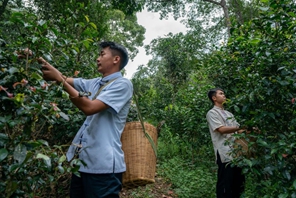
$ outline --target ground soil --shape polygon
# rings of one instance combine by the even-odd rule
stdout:
[[[134,197],[141,198],[176,198],[178,197],[172,189],[171,184],[163,178],[156,176],[155,181],[155,183],[144,186],[139,187],[132,189],[123,189],[120,195],[121,198],[136,198]]]

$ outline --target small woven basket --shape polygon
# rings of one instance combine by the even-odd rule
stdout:
[[[124,152],[126,165],[126,172],[123,173],[123,188],[135,188],[139,186],[143,186],[147,184],[155,183],[156,160],[156,156],[152,146],[147,137],[146,137],[142,128],[141,122],[127,122],[121,137],[122,144],[122,148]],[[156,127],[148,123],[144,123],[145,131],[149,134],[155,145],[157,145],[157,136],[158,136]]]
[[[237,149],[234,154],[234,157],[238,157],[242,155],[246,157],[246,158],[250,158],[250,157],[254,156],[256,149],[255,150],[256,145],[254,145],[250,148],[248,143],[255,144],[255,139],[250,137],[249,139],[248,137],[248,141],[244,138],[239,138],[235,139],[235,141],[234,148]]]

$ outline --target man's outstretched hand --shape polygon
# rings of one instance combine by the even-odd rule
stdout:
[[[246,134],[248,134],[252,132],[252,131],[258,134],[262,133],[261,132],[258,127],[249,127],[245,126],[247,127],[241,127],[239,131],[238,129],[238,133],[241,133],[246,132]]]
[[[41,57],[37,58],[38,63],[42,65],[41,72],[42,70],[43,75],[43,79],[47,81],[56,81],[59,83],[63,81],[64,79],[61,72],[54,67]],[[32,57],[33,56],[33,52],[28,48],[26,48],[26,49],[18,51],[16,51],[16,53],[19,59],[24,59],[28,57]]]
[[[40,56],[37,60],[39,64],[43,65],[42,66],[41,70],[43,74],[43,79],[49,81],[53,81],[62,82],[64,80],[62,75],[61,72],[54,67],[41,57]]]

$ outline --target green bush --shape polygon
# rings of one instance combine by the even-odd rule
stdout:
[[[295,135],[295,111],[294,94],[296,90],[295,71],[295,49],[296,40],[295,33],[296,25],[294,19],[296,15],[296,6],[294,2],[288,0],[272,1],[264,1],[263,7],[260,8],[261,12],[259,17],[243,25],[233,28],[232,35],[228,43],[221,50],[212,54],[212,58],[205,64],[212,68],[209,72],[214,80],[215,85],[223,88],[232,100],[228,108],[237,116],[239,121],[243,126],[252,127],[259,127],[260,133],[252,131],[250,135],[254,137],[256,141],[252,144],[255,151],[255,155],[249,158],[239,158],[236,163],[240,166],[244,168],[244,172],[252,176],[252,188],[258,197],[296,197],[296,171],[294,155],[296,150]]]
[[[167,178],[173,183],[172,187],[177,194],[181,198],[198,198],[211,197],[215,197],[216,179],[216,167],[214,163],[212,167],[207,167],[202,164],[193,164],[189,162],[186,163],[182,158],[176,156],[160,163],[158,170],[158,174]]]

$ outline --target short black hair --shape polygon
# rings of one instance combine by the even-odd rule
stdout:
[[[213,88],[215,89],[211,89],[208,93],[208,97],[213,104],[214,104],[214,102],[212,98],[214,95],[215,97],[218,90],[225,92],[224,91],[224,90],[220,88]]]
[[[120,57],[120,70],[124,68],[127,64],[129,59],[128,54],[128,53],[125,47],[121,45],[114,42],[108,41],[104,41],[99,44],[102,49],[108,47],[109,47],[113,55],[119,55]]]

